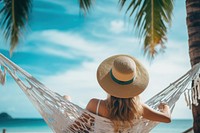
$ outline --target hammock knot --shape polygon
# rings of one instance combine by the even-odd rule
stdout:
[[[199,73],[198,77],[195,78],[192,83],[192,101],[193,105],[198,106],[199,105],[200,95],[200,75]]]
[[[1,68],[3,68],[1,65],[0,70],[0,84],[4,85],[6,80],[6,70]]]

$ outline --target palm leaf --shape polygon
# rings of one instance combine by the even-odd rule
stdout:
[[[127,15],[130,12],[129,17],[132,17],[134,14],[134,27],[138,32],[138,36],[142,39],[144,40],[144,53],[148,55],[151,59],[152,58],[158,53],[158,50],[164,50],[165,46],[164,44],[167,40],[166,33],[167,35],[167,29],[171,24],[171,19],[173,8],[174,0],[132,0],[128,7],[126,11]],[[126,0],[119,0],[119,2],[121,6],[121,8],[124,7]]]
[[[89,10],[91,7],[93,3],[91,3],[95,0],[79,0],[79,4],[80,8],[84,13],[84,14],[89,11]]]
[[[10,52],[11,54],[13,50],[17,45],[19,41],[19,39],[22,34],[22,30],[25,26],[28,19],[29,14],[31,7],[31,0],[4,0],[3,3],[4,4],[1,10],[0,11],[1,19],[0,23],[3,30],[3,33],[7,41],[10,40]]]

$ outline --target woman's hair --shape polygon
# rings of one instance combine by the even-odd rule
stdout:
[[[132,98],[118,98],[113,96],[109,96],[107,105],[108,107],[108,111],[109,119],[114,123],[114,127],[115,131],[118,131],[119,126],[126,126],[122,128],[126,128],[128,127],[132,124],[133,120],[134,119],[138,119],[142,116],[143,110],[142,105],[141,105],[139,96],[136,96]]]

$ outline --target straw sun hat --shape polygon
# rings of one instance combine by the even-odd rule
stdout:
[[[148,72],[147,71],[139,61],[133,57],[128,55],[116,55],[108,58],[103,61],[99,66],[97,70],[97,79],[101,87],[109,94],[116,97],[121,98],[130,98],[138,95],[142,92],[144,91],[148,84],[149,80]]]

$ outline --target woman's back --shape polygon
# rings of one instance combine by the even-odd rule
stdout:
[[[144,127],[141,127],[140,123],[139,125],[140,120],[134,120],[131,126],[126,128],[125,129],[123,125],[121,125],[118,130],[119,131],[114,131],[116,130],[112,127],[114,126],[112,122],[112,121],[109,120],[109,119],[99,116],[95,116],[94,131],[96,133],[141,133],[142,130],[144,130]]]
[[[142,106],[139,104],[140,105],[135,104],[137,98],[118,98],[111,96],[110,96],[105,100],[95,99],[91,99],[86,108],[89,111],[99,116],[107,118],[112,121],[112,128],[115,132],[119,131],[121,132],[125,130],[126,131],[131,128],[133,124],[136,120],[136,118],[141,118],[142,112],[141,108],[140,110],[137,108]],[[102,122],[100,125],[97,120],[95,123],[95,127],[97,127],[102,126]],[[137,111],[140,111],[139,114]],[[139,103],[138,101],[137,103]]]
[[[138,131],[140,131],[139,126],[133,126],[143,118],[148,119],[154,121],[162,122],[166,122],[167,123],[171,121],[170,115],[170,111],[168,106],[164,104],[161,104],[159,107],[162,112],[156,111],[152,109],[146,105],[142,103],[140,103],[143,111],[136,115],[134,114],[138,112],[133,112],[128,115],[122,116],[126,118],[128,116],[130,117],[126,120],[120,117],[109,108],[109,99],[103,100],[92,98],[94,99],[91,99],[86,108],[90,112],[99,116],[102,117],[109,119],[112,123],[113,124],[106,124],[108,123],[97,120],[95,120],[94,127],[95,127],[95,131],[100,129],[100,130],[104,131],[119,132],[130,132],[135,130],[135,132]],[[111,119],[110,115],[112,114],[117,116],[116,117],[118,119]],[[133,111],[137,108],[137,104],[135,107],[135,108],[126,107]],[[119,108],[118,107],[119,111],[123,111],[123,108]],[[97,119],[98,117],[94,118]],[[136,117],[137,115],[137,119]]]

